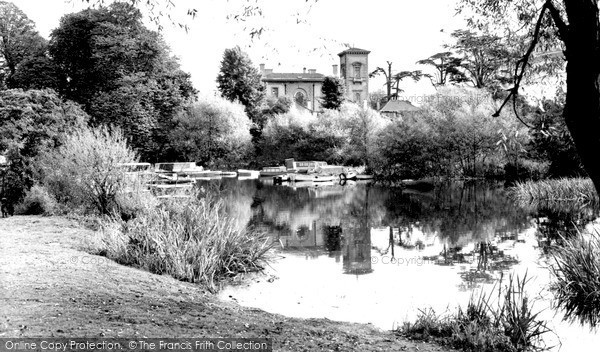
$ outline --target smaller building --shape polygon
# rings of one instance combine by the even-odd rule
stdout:
[[[379,111],[381,115],[386,116],[392,118],[401,118],[420,110],[407,100],[390,100],[385,104],[383,108]]]

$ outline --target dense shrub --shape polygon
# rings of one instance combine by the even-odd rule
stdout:
[[[34,183],[34,158],[43,151],[52,149],[61,145],[65,136],[74,130],[86,124],[88,118],[86,113],[76,104],[62,100],[53,90],[29,90],[14,89],[0,91],[0,154],[6,154],[9,164],[3,176],[4,183],[1,197],[6,199],[11,208],[21,201],[27,191]]]
[[[136,155],[128,146],[122,134],[118,131],[111,132],[106,128],[96,128],[98,129],[83,128],[69,135],[62,146],[55,150],[43,154],[40,158],[40,163],[42,182],[58,201],[75,208],[81,207],[84,211],[94,211],[100,214],[111,214],[117,211],[119,207],[117,201],[118,195],[125,191],[127,179],[123,168],[119,167],[120,163],[132,162],[136,160]]]
[[[343,104],[340,110],[326,110],[321,114],[317,116],[295,110],[273,117],[266,123],[261,139],[258,144],[258,151],[257,158],[260,164],[281,164],[285,158],[294,158],[298,160],[323,160],[333,164],[368,165],[375,159],[378,150],[377,145],[378,135],[389,122],[371,109],[363,109],[354,104]]]
[[[506,163],[519,160],[525,156],[524,144],[528,141],[527,133],[514,116],[507,112],[498,117],[491,117],[497,108],[496,103],[488,92],[482,90],[452,87],[439,88],[437,95],[425,100],[420,111],[394,121],[391,127],[385,130],[379,141],[380,155],[375,172],[386,178],[414,178],[431,176],[471,177],[498,176]]]
[[[244,111],[244,107],[240,104],[231,102],[223,98],[213,97],[202,97],[193,105],[185,109],[175,120],[175,127],[169,134],[169,144],[179,161],[193,161],[209,167],[234,168],[248,162],[247,159],[252,147],[250,131],[252,123]]]
[[[26,215],[53,215],[57,209],[57,203],[53,196],[42,186],[38,185],[35,185],[28,190],[22,202],[16,207],[16,213]]]

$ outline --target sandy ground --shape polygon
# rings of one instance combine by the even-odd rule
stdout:
[[[408,341],[391,333],[366,325],[330,321],[325,319],[304,319],[290,318],[222,301],[193,284],[181,282],[171,278],[120,265],[104,257],[88,254],[86,250],[98,235],[71,220],[59,217],[16,216],[0,220],[0,337],[129,337],[260,338],[273,338],[274,351],[451,351],[447,348],[421,342]]]

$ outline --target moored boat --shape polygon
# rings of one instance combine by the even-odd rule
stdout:
[[[288,173],[289,172],[285,166],[273,166],[269,167],[264,167],[260,172],[260,176],[263,177],[270,177],[283,175]]]
[[[260,175],[260,171],[256,170],[239,169],[237,170],[238,178],[258,178]]]
[[[224,171],[221,173],[221,177],[230,178],[237,177],[237,172]]]
[[[372,175],[361,174],[357,174],[355,177],[356,180],[370,180],[374,179],[374,176]]]

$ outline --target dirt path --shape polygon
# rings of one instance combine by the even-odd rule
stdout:
[[[257,309],[245,308],[221,301],[194,285],[117,264],[103,257],[91,255],[85,252],[86,246],[96,235],[73,221],[59,217],[17,216],[0,220],[0,337],[184,337],[207,338],[227,337],[272,338],[276,351],[450,351],[435,345],[407,341],[368,325],[335,322],[324,319],[296,319],[268,313]]]

